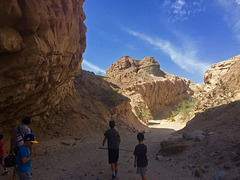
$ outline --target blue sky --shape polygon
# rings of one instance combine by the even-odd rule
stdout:
[[[172,74],[189,79],[193,82],[203,83],[204,72],[210,68],[211,64],[217,63],[240,54],[240,0],[86,0],[83,7],[86,17],[85,24],[87,27],[87,47],[83,56],[84,60],[82,64],[83,69],[99,74],[103,75],[112,64],[123,56],[129,56],[135,59],[140,60],[148,56],[154,57],[160,63],[160,69]]]

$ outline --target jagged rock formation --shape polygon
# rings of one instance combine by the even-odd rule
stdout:
[[[82,7],[84,0],[64,0],[60,1],[54,0],[10,0],[0,2],[0,90],[1,94],[0,99],[0,116],[1,122],[9,125],[13,124],[24,116],[28,115],[34,117],[34,121],[40,121],[45,119],[55,111],[59,111],[58,106],[62,100],[67,96],[71,96],[74,85],[74,77],[81,67],[82,55],[86,47],[86,28],[84,24],[85,16]]]
[[[221,63],[213,64],[211,67],[211,69],[207,70],[204,76],[204,81],[206,86],[211,87],[211,89],[215,89],[220,86],[225,86],[229,92],[236,93],[240,93],[240,55],[239,55],[225,61],[219,62]]]
[[[207,70],[204,76],[204,80],[205,84],[203,85],[195,84],[191,84],[191,88],[195,91],[195,95],[199,100],[199,102],[201,102],[199,109],[202,111],[206,110],[205,109],[236,101],[236,100],[240,100],[240,55],[239,55],[224,61],[211,65],[211,69]]]
[[[162,118],[167,117],[171,115],[173,109],[175,104],[179,101],[187,97],[193,93],[189,87],[190,81],[186,79],[171,75],[159,69],[160,65],[154,58],[150,57],[145,58],[139,61],[131,58],[127,56],[124,56],[117,61],[107,70],[106,75],[106,79],[119,87],[119,91],[125,96],[131,99],[131,103],[132,109],[135,115],[139,118],[144,111],[150,111],[153,117]]]

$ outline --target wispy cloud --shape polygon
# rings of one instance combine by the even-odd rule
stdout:
[[[101,68],[94,65],[89,62],[85,59],[84,59],[82,63],[82,66],[84,67],[81,67],[85,70],[92,71],[96,74],[105,75],[106,71],[102,69]]]
[[[178,48],[176,47],[168,41],[161,39],[157,39],[138,32],[130,30],[127,30],[128,33],[156,47],[156,48],[169,55],[172,61],[174,62],[183,69],[192,74],[197,74],[202,76],[203,77],[205,71],[210,68],[210,64],[204,63],[200,61],[197,59],[196,50],[188,48],[187,47],[187,51],[184,51],[185,47],[180,47]]]
[[[240,0],[227,0],[229,1],[223,0],[217,0],[218,2],[225,10],[224,18],[229,25],[233,30],[236,35],[236,36],[240,43]]]
[[[188,1],[188,2],[185,0],[176,0],[172,1],[168,0],[166,0],[163,2],[163,6],[164,10],[167,10],[170,15],[171,13],[174,17],[174,20],[183,20],[181,21],[188,19],[189,17],[190,16],[198,12],[202,11],[202,6],[201,8],[202,0]]]

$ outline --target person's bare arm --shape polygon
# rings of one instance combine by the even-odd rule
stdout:
[[[118,140],[118,144],[122,143],[121,142],[121,139],[119,135]]]
[[[103,147],[107,139],[106,136],[105,136],[102,143],[102,145]]]
[[[28,162],[34,158],[34,156],[35,158],[37,154],[35,151],[31,156],[27,158],[28,157],[21,158],[22,165],[23,164],[24,164]]]

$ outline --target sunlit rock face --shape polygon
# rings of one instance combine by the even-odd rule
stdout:
[[[120,92],[131,100],[131,104],[132,110],[138,118],[143,111],[149,110],[155,118],[165,118],[170,116],[175,105],[181,100],[186,98],[194,92],[189,88],[190,82],[189,80],[172,75],[160,70],[160,66],[158,62],[152,57],[147,57],[141,60],[137,60],[133,59],[128,56],[124,56],[117,61],[107,70],[105,79],[115,84],[119,87],[119,92]]]
[[[217,99],[222,99],[226,101],[224,104],[231,102],[231,101],[240,100],[240,55],[235,56],[229,59],[212,65],[211,69],[207,70],[204,76],[205,88],[204,88],[206,92],[210,92],[212,97],[217,96]]]
[[[193,89],[195,95],[200,103],[199,102],[198,110],[200,111],[204,111],[209,108],[220,106],[224,104],[228,104],[235,101],[240,100],[240,55],[234,57],[229,59],[212,65],[211,68],[206,71],[204,76],[204,80],[205,84],[203,85],[196,84],[192,84],[191,88]]]
[[[211,68],[212,69],[207,70],[204,76],[204,80],[205,84],[211,86],[211,88],[220,87],[218,86],[223,86],[223,88],[227,88],[230,92],[239,92],[240,90],[240,55],[239,55],[224,61],[212,65]]]
[[[0,93],[0,121],[3,122],[9,121],[13,122],[26,115],[35,117],[36,118],[51,113],[58,105],[65,96],[71,95],[73,87],[73,78],[78,70],[81,69],[82,55],[86,47],[86,28],[84,24],[85,16],[82,7],[84,0],[5,0],[0,2]]]

